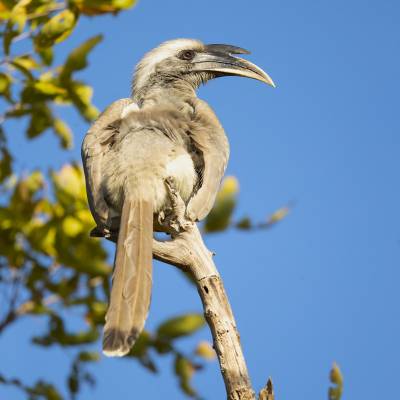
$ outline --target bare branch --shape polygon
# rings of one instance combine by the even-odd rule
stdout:
[[[199,230],[196,224],[186,220],[184,224],[181,222],[185,220],[183,202],[175,190],[173,180],[169,179],[166,185],[171,197],[174,217],[165,219],[167,224],[173,221],[179,221],[180,231],[172,235],[172,240],[163,242],[153,240],[153,252],[154,258],[175,266],[191,274],[194,279],[203,304],[204,314],[212,334],[215,348],[220,364],[220,368],[225,384],[228,400],[254,400],[256,396],[252,387],[240,343],[240,339],[236,324],[221,278],[213,261],[213,254],[206,248]],[[261,400],[273,400],[272,383],[270,379],[258,398]]]

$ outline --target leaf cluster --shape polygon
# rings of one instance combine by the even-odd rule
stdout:
[[[7,139],[11,119],[26,121],[25,135],[29,141],[49,131],[57,136],[61,147],[67,149],[73,146],[73,132],[59,112],[61,107],[71,106],[89,123],[99,114],[92,102],[93,89],[77,77],[78,72],[88,67],[88,55],[102,39],[101,34],[88,39],[68,54],[61,65],[54,65],[54,55],[57,46],[72,34],[80,18],[108,13],[115,14],[134,5],[134,0],[73,0],[66,2],[45,0],[0,1],[0,22],[2,45],[2,54],[0,60],[0,103],[4,112],[0,116],[0,290],[6,299],[0,313],[0,334],[22,318],[43,318],[47,320],[47,329],[40,335],[31,338],[32,344],[44,348],[59,346],[76,351],[66,381],[67,395],[74,400],[84,384],[94,385],[95,379],[88,366],[99,361],[100,355],[93,347],[97,348],[107,306],[112,268],[108,261],[109,256],[100,240],[90,238],[88,234],[94,225],[87,203],[83,172],[77,164],[66,164],[58,171],[31,171],[19,176],[13,172],[13,161],[18,155],[10,154]],[[194,333],[204,325],[203,316],[194,313],[176,317],[161,323],[155,332],[143,332],[129,356],[154,373],[158,371],[157,356],[173,354],[173,367],[182,390],[191,396],[197,395],[190,382],[194,372],[202,367],[201,360],[212,359],[213,349],[205,342],[188,354],[179,349],[179,339]],[[34,385],[26,385],[21,380],[0,375],[0,384],[16,387],[24,392],[29,399],[63,399],[66,391],[40,379]],[[78,326],[71,326],[70,315],[81,315]]]
[[[46,349],[55,346],[71,349],[75,353],[66,382],[66,390],[39,379],[34,385],[26,385],[21,380],[0,375],[0,384],[14,387],[23,391],[29,399],[59,400],[68,397],[75,400],[83,385],[95,385],[95,379],[89,366],[99,361],[101,355],[92,349],[98,347],[109,295],[111,268],[108,254],[100,241],[89,237],[88,233],[95,225],[88,208],[83,173],[77,164],[67,164],[57,171],[33,170],[22,175],[14,173],[14,161],[19,154],[12,154],[8,145],[8,138],[17,120],[26,124],[23,130],[27,140],[33,140],[49,131],[58,138],[61,149],[70,149],[73,145],[73,131],[63,116],[62,107],[71,107],[88,123],[98,116],[98,110],[92,103],[93,88],[79,77],[79,72],[87,69],[91,51],[102,41],[102,35],[97,35],[86,40],[64,57],[62,63],[55,63],[57,47],[71,36],[80,20],[85,17],[96,17],[103,14],[116,14],[133,6],[136,0],[2,0],[0,4],[0,154],[0,291],[4,296],[3,306],[0,311],[0,334],[22,318],[41,318],[47,320],[47,329],[41,335],[31,338],[32,344]],[[158,372],[158,357],[169,354],[173,357],[173,368],[181,388],[189,396],[198,397],[191,383],[194,373],[203,367],[202,361],[215,359],[215,352],[208,342],[202,341],[190,353],[179,349],[179,340],[196,332],[204,326],[204,318],[194,312],[163,321],[154,332],[143,332],[128,357],[137,361],[151,372]],[[235,228],[247,230],[271,226],[288,214],[289,207],[278,210],[266,222],[255,224],[245,217],[235,222],[233,217],[237,204],[238,184],[235,178],[229,176],[224,182],[214,208],[202,227],[206,233]],[[79,323],[71,326],[70,315],[80,315]]]

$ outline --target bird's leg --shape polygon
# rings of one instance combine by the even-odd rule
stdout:
[[[172,210],[167,216],[163,216],[164,218],[162,222],[164,226],[166,225],[174,231],[174,233],[179,233],[183,231],[187,231],[192,225],[192,223],[186,219],[186,205],[180,195],[176,188],[175,181],[174,177],[168,177],[165,181],[165,183],[171,203]]]

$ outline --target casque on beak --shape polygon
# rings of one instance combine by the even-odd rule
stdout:
[[[210,44],[205,46],[205,51],[197,54],[193,61],[194,71],[204,71],[215,72],[222,75],[232,75],[241,76],[258,80],[275,87],[274,82],[268,74],[256,65],[247,60],[231,55],[234,54],[250,54],[250,52],[242,48],[234,46],[222,44]]]

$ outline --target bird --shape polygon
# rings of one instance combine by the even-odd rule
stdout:
[[[172,206],[166,185],[166,179],[172,178],[178,192],[186,207],[186,217],[188,221],[197,222],[205,218],[213,206],[229,157],[229,142],[222,126],[211,107],[196,95],[196,90],[203,84],[215,78],[226,76],[239,76],[255,79],[275,87],[271,77],[259,67],[238,55],[249,54],[247,50],[236,46],[221,44],[206,44],[196,39],[177,39],[167,41],[145,54],[136,67],[133,75],[131,96],[114,102],[99,116],[86,133],[82,145],[82,157],[89,207],[96,224],[91,236],[108,237],[114,233],[117,237],[111,293],[103,333],[103,352],[106,356],[119,357],[129,353],[145,324],[150,304],[152,285],[152,243],[157,224]]]

